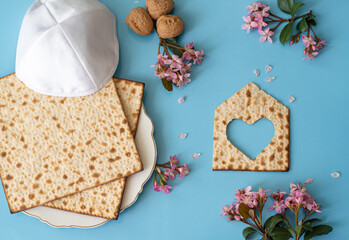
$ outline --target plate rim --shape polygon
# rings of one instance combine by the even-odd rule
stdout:
[[[149,180],[151,177],[154,171],[156,165],[157,155],[157,149],[155,140],[154,135],[154,124],[152,120],[145,110],[144,104],[142,101],[142,109],[145,115],[149,120],[151,122],[152,128],[150,132],[151,132],[151,136],[154,147],[155,152],[153,165],[149,175],[148,176],[141,185],[139,192],[137,193],[135,198],[131,203],[119,210],[120,213],[127,209],[129,207],[133,205],[138,199],[141,192],[143,192],[144,186]],[[30,213],[25,210],[22,212],[29,216],[37,218],[42,222],[47,224],[55,228],[80,228],[84,229],[95,228],[100,226],[110,221],[109,219],[104,219],[106,220],[102,222],[94,225],[89,226],[69,225],[57,225],[53,224],[48,221],[41,218],[41,217],[34,214]]]

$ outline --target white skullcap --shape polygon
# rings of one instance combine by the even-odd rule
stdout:
[[[76,96],[83,96],[91,94],[103,87],[112,77],[118,64],[119,56],[119,47],[116,32],[116,22],[115,17],[108,8],[96,0],[36,0],[29,9],[24,18],[18,41],[16,63],[16,73],[19,79],[34,91],[47,95],[71,97]]]

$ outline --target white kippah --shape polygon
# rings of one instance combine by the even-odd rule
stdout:
[[[24,18],[21,29],[17,47],[16,70],[17,77],[33,90],[47,95],[73,97],[74,96],[83,96],[91,94],[103,87],[112,77],[118,64],[119,56],[119,48],[116,33],[116,22],[115,17],[108,8],[96,0],[36,0],[29,9]]]

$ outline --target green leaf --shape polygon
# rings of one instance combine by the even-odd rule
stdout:
[[[168,81],[164,78],[162,80],[163,87],[164,86],[167,91],[172,91],[173,90],[173,86],[172,82]]]
[[[239,205],[238,210],[240,215],[244,218],[246,219],[250,218],[249,212],[250,208],[247,205],[243,203],[242,203],[240,204]]]
[[[279,240],[287,240],[293,237],[290,232],[286,229],[281,227],[275,227],[271,233],[270,234],[272,238],[272,239]]]
[[[294,17],[295,14],[300,7],[304,6],[304,3],[299,2],[297,3],[296,3],[291,7],[290,12],[292,17]]]
[[[257,233],[259,232],[255,229],[250,227],[248,227],[244,229],[243,232],[243,237],[246,239],[250,239],[248,238],[251,234],[255,233]]]
[[[304,224],[310,222],[312,224],[316,222],[320,222],[323,220],[316,218],[312,218],[314,219],[310,219],[304,222]]]
[[[266,221],[264,225],[264,228],[267,229],[268,232],[272,232],[272,231],[277,224],[284,220],[283,216],[280,214],[276,214],[276,215],[269,217]]]
[[[309,240],[317,236],[325,235],[331,232],[334,229],[330,226],[326,225],[319,225],[314,227],[313,226],[313,231],[308,231],[305,233],[304,240]]]
[[[312,223],[310,222],[304,222],[302,226],[303,226],[304,229],[309,231],[313,231]]]
[[[180,49],[170,46],[168,46],[168,47],[172,53],[179,56],[180,57],[182,57],[183,53]],[[173,45],[179,47],[181,47],[177,42],[175,38],[168,38],[163,40],[165,40],[165,43]]]
[[[280,34],[280,38],[279,36],[280,41],[284,46],[286,42],[287,42],[291,35],[292,27],[292,23],[288,23],[282,30]]]
[[[302,235],[303,235],[305,231],[313,231],[312,224],[311,222],[307,222],[302,225],[298,225],[295,227],[295,231],[299,239]]]
[[[289,14],[291,13],[291,9],[294,5],[294,0],[278,0],[278,5],[280,9],[284,12]]]
[[[308,31],[308,27],[306,19],[304,17],[300,20],[302,21],[299,21],[297,25],[297,29],[301,32],[305,32]]]

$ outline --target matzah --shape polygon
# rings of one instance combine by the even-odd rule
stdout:
[[[126,180],[126,177],[118,180],[90,189],[84,191],[76,194],[47,203],[44,205],[46,206],[68,211],[85,214],[110,219],[117,219],[121,203]],[[130,126],[131,132],[135,134],[138,123],[139,115],[141,108],[144,88],[144,84],[137,82],[121,79],[114,79],[119,96],[123,106],[124,111]]]
[[[15,73],[0,79],[0,174],[11,213],[20,211],[106,183],[125,177],[142,170],[142,166],[132,135],[113,81],[109,81],[106,86],[94,94],[84,97],[57,97],[44,95],[34,92],[27,87],[17,78]]]
[[[258,88],[258,86],[251,82],[215,109],[214,128],[213,151],[213,170],[237,170],[260,171],[287,171],[289,167],[289,110],[277,100]],[[261,118],[267,118],[274,124],[275,134],[270,143],[253,161],[240,151],[228,140],[226,132],[227,126],[233,119],[240,119],[251,125]]]

